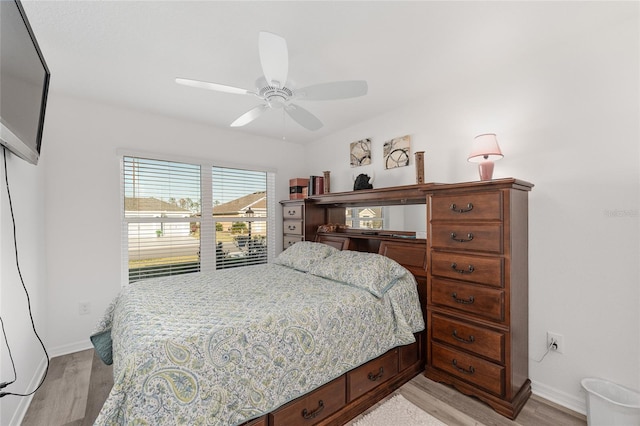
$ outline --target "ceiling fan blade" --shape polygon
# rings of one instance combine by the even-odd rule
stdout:
[[[263,31],[259,33],[259,51],[260,59],[264,75],[267,81],[268,85],[280,88],[284,87],[287,81],[288,67],[288,52],[286,40],[279,35]]]
[[[295,92],[297,98],[308,100],[328,100],[352,98],[366,95],[368,90],[368,86],[366,81],[357,80],[355,81],[344,81],[324,83],[309,86],[298,89]]]
[[[317,130],[321,128],[323,124],[318,118],[305,109],[297,105],[293,104],[285,105],[285,110],[292,119],[302,126],[310,130]]]
[[[242,115],[235,120],[230,126],[233,127],[240,127],[248,124],[253,121],[257,118],[268,109],[269,109],[269,105],[258,105]]]
[[[255,94],[255,93],[245,89],[220,84],[189,79],[179,78],[175,78],[176,83],[192,87],[212,90],[222,92],[234,94]]]

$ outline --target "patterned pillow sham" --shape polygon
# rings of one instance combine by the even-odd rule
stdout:
[[[341,282],[363,289],[380,298],[395,284],[398,279],[406,274],[407,270],[392,259],[378,254],[345,250],[338,252],[312,265],[309,271],[311,274]]]
[[[325,244],[307,241],[302,241],[294,244],[282,252],[274,259],[274,263],[286,266],[307,273],[312,265],[333,254],[340,251],[334,247]]]

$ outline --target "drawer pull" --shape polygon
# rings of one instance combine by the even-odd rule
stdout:
[[[380,367],[378,372],[379,373],[375,374],[372,372],[371,371],[368,375],[368,379],[371,381],[376,381],[381,378],[383,377],[383,367]]]
[[[457,365],[457,360],[455,359],[452,360],[452,365],[460,372],[466,374],[474,374],[475,372],[475,370],[473,366],[469,366],[469,368],[467,369],[462,368]]]
[[[469,336],[468,339],[466,339],[462,338],[457,335],[457,330],[454,329],[452,333],[453,338],[463,343],[470,344],[474,343],[475,339],[476,338],[472,335]]]
[[[296,226],[294,225],[288,225],[288,230],[292,231],[295,230],[296,230]]]
[[[450,205],[450,210],[457,213],[465,213],[471,211],[473,208],[474,207],[472,203],[468,203],[466,208],[457,208],[456,204],[454,203]]]
[[[455,301],[456,302],[462,304],[473,304],[475,300],[474,296],[471,296],[467,299],[461,299],[457,298],[457,294],[458,293],[454,292],[452,293],[452,297]]]
[[[302,410],[302,414],[303,418],[307,420],[312,419],[316,417],[320,414],[324,407],[324,404],[322,400],[318,400],[318,408],[312,411],[308,411],[306,408]]]
[[[457,238],[457,236],[455,232],[451,232],[450,236],[452,240],[462,243],[472,241],[474,237],[472,233],[468,233],[466,239],[462,238]]]
[[[473,272],[474,272],[475,269],[473,265],[469,264],[467,269],[457,269],[457,262],[456,264],[455,262],[451,264],[451,268],[456,272],[462,274],[469,274]]]
[[[287,213],[290,216],[294,216],[296,215],[296,211],[288,210]]]

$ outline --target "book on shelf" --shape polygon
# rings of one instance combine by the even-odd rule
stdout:
[[[319,176],[311,175],[309,179],[308,192],[309,196],[315,195],[319,195],[324,194],[324,176]]]

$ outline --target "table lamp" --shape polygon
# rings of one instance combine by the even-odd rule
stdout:
[[[474,138],[473,147],[471,152],[468,157],[468,161],[478,163],[478,168],[481,181],[482,180],[491,180],[492,178],[494,166],[494,161],[503,158],[503,155],[499,147],[497,140],[496,135],[492,133],[478,135]]]

